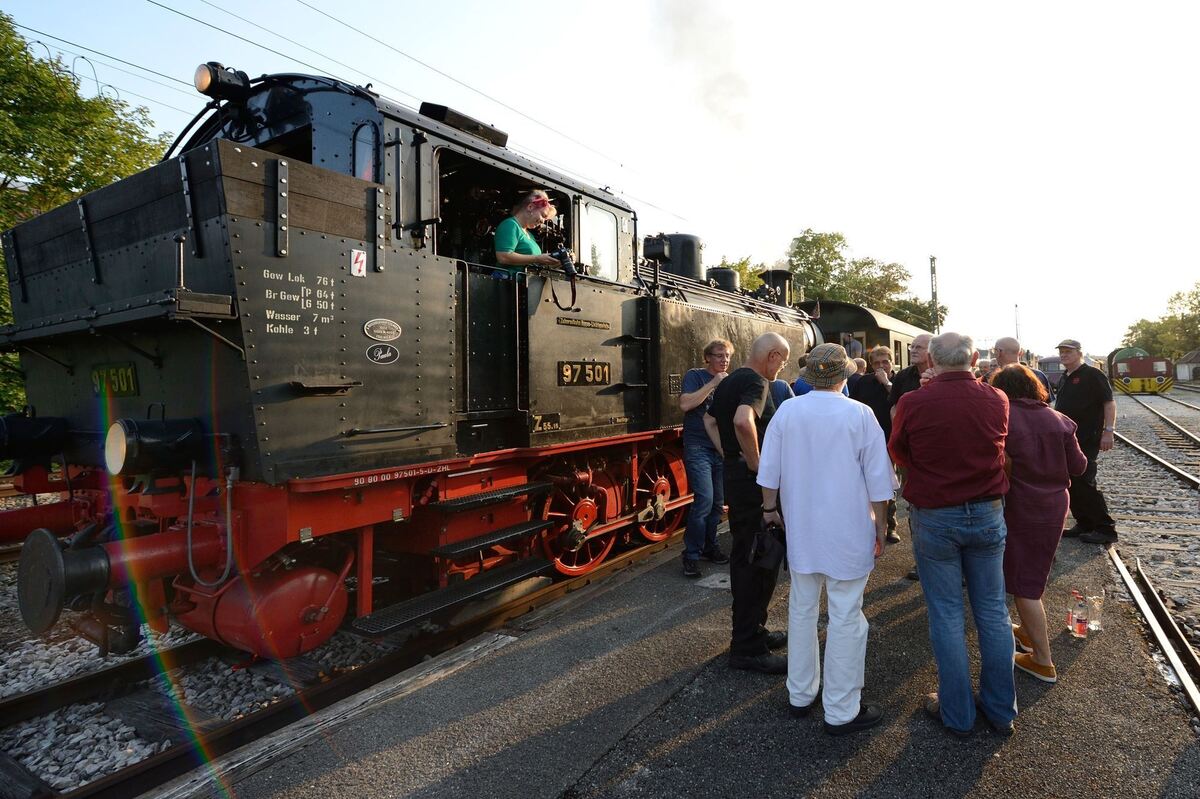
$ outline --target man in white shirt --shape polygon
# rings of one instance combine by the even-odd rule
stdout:
[[[880,426],[872,409],[841,394],[846,379],[857,370],[842,346],[824,343],[811,350],[802,376],[815,390],[780,406],[765,434],[757,480],[763,491],[763,524],[782,524],[787,532],[787,553],[790,572],[788,679],[789,704],[793,717],[807,716],[821,689],[821,671],[817,625],[822,584],[827,592],[829,619],[826,642],[824,695],[825,731],[833,736],[851,733],[876,725],[883,717],[879,706],[862,703],[868,623],[862,611],[863,593],[869,575],[885,545],[888,500],[894,498],[895,476]]]

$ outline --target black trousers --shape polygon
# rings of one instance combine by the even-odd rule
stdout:
[[[897,521],[896,517],[897,511],[897,504],[895,499],[890,499],[887,504],[887,529],[888,533],[896,531],[897,527]]]
[[[729,522],[732,539],[730,558],[730,574],[733,599],[732,608],[732,632],[730,654],[752,656],[767,653],[767,610],[777,582],[778,569],[770,570],[755,567],[748,562],[754,536],[762,523],[762,495],[754,473],[750,472],[743,461],[726,461],[724,472],[725,501],[729,507]]]
[[[1115,523],[1109,514],[1105,498],[1097,486],[1097,458],[1100,444],[1080,441],[1080,445],[1088,461],[1086,471],[1080,476],[1072,477],[1069,492],[1071,513],[1079,526],[1085,530],[1116,534]]]

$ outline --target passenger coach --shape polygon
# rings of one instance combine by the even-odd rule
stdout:
[[[839,301],[821,300],[802,303],[800,307],[810,314],[821,331],[825,341],[841,344],[851,356],[865,358],[872,348],[879,346],[889,347],[893,353],[894,367],[898,370],[911,365],[910,348],[914,338],[929,332],[920,328],[870,308]]]

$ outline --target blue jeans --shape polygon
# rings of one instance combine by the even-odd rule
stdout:
[[[715,548],[717,544],[717,528],[721,517],[724,501],[723,460],[712,446],[689,443],[684,443],[684,462],[689,488],[693,494],[693,499],[689,512],[684,539],[684,559],[698,559],[701,552]]]
[[[966,642],[962,582],[964,577],[977,632],[981,663],[979,696],[980,706],[993,724],[1004,725],[1012,721],[1017,714],[1013,665],[1014,642],[1005,597],[1003,566],[1006,531],[1001,500],[994,500],[933,509],[911,508],[910,520],[914,553],[927,608],[930,638],[938,669],[940,709],[944,725],[959,730],[969,730],[974,726],[975,712]]]

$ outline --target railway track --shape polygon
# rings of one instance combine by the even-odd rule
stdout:
[[[1170,612],[1160,592],[1143,569],[1140,560],[1136,558],[1133,572],[1128,568],[1116,547],[1109,547],[1109,555],[1121,578],[1147,624],[1160,650],[1169,663],[1194,714],[1200,714],[1200,690],[1196,687],[1200,679],[1200,657]]]
[[[1200,591],[1200,581],[1192,580],[1200,571],[1183,565],[1188,572],[1170,571],[1167,553],[1177,558],[1172,565],[1186,564],[1197,547],[1189,542],[1200,535],[1200,472],[1197,468],[1200,439],[1193,430],[1199,426],[1193,420],[1175,420],[1139,397],[1127,397],[1148,413],[1144,427],[1125,416],[1121,428],[1130,427],[1134,437],[1118,433],[1114,438],[1128,450],[1158,466],[1158,475],[1170,474],[1184,487],[1181,493],[1165,488],[1141,487],[1142,474],[1126,476],[1116,493],[1143,490],[1145,494],[1125,493],[1127,497],[1141,497],[1145,503],[1151,494],[1178,497],[1169,510],[1163,509],[1154,514],[1144,513],[1114,514],[1123,529],[1120,544],[1109,548],[1109,557],[1146,622],[1149,632],[1166,660],[1184,698],[1194,714],[1200,715],[1200,658],[1194,645],[1200,635],[1186,609],[1192,603],[1181,591],[1189,587]],[[1141,558],[1146,555],[1163,573],[1183,576],[1155,580]],[[1184,403],[1198,412],[1200,408]],[[1162,528],[1163,523],[1175,529]]]
[[[1170,394],[1162,394],[1157,397],[1187,407],[1193,410],[1200,411],[1200,405],[1195,404],[1195,402],[1200,402],[1200,396],[1196,397],[1192,403],[1179,398],[1171,396]],[[1188,399],[1192,399],[1190,395]]]
[[[377,659],[335,677],[301,666],[299,674],[283,675],[297,689],[290,695],[231,721],[216,719],[201,709],[181,703],[171,707],[149,698],[153,684],[180,683],[179,671],[216,656],[232,657],[230,651],[213,641],[201,639],[32,691],[0,700],[0,725],[6,727],[78,704],[106,702],[105,712],[117,715],[137,728],[157,728],[159,741],[171,741],[160,752],[62,793],[12,759],[0,754],[0,795],[27,797],[131,797],[150,790],[193,769],[196,764],[237,749],[363,690],[532,610],[545,607],[590,584],[608,578],[656,555],[683,535],[679,531],[670,538],[617,555],[589,574],[556,582],[519,597],[464,604],[445,629],[411,637]],[[279,663],[276,673],[288,666]]]
[[[1186,413],[1189,418],[1183,419],[1172,418],[1150,402],[1129,394],[1126,398],[1132,401],[1152,415],[1149,424],[1157,441],[1142,442],[1152,448],[1156,445],[1168,453],[1167,459],[1175,466],[1193,474],[1200,470],[1200,418],[1200,408],[1189,403],[1165,396],[1160,398],[1188,407]]]

